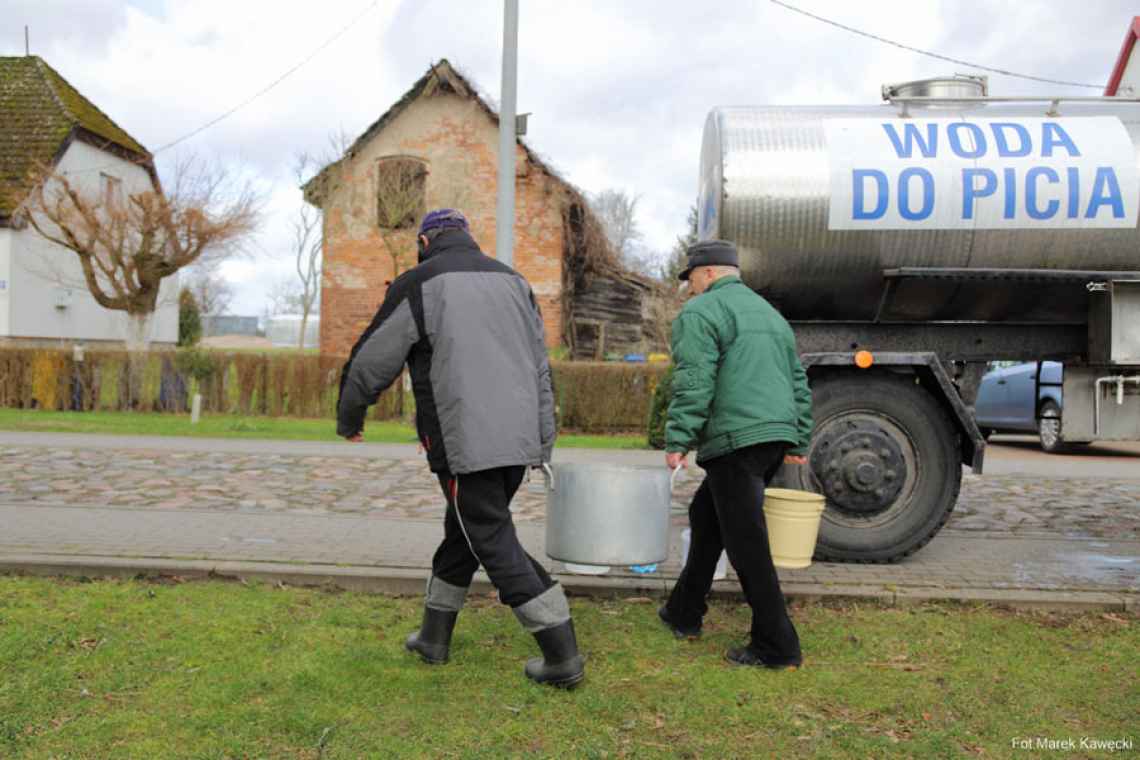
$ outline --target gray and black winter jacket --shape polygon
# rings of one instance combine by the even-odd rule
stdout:
[[[367,409],[399,375],[405,363],[409,366],[416,403],[416,428],[433,471],[463,474],[505,466],[534,465],[549,461],[555,438],[554,399],[541,314],[527,281],[513,269],[483,254],[473,239],[463,230],[450,230],[438,235],[427,251],[424,261],[392,282],[381,308],[356,344],[342,373],[338,411],[338,435],[349,437],[362,431]]]

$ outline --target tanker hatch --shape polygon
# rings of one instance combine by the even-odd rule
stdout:
[[[941,77],[886,85],[882,86],[882,99],[888,101],[894,98],[906,98],[921,97],[944,98],[983,97],[988,96],[988,87],[987,78],[983,76],[955,75],[948,77]]]

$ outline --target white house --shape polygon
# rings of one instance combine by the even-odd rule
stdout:
[[[157,178],[151,154],[37,56],[0,57],[0,345],[53,345],[121,343],[127,338],[128,319],[125,312],[106,309],[98,305],[85,286],[82,269],[75,254],[44,239],[16,213],[22,195],[26,197],[28,172],[41,164],[51,165],[81,192],[124,193],[157,187]],[[151,341],[175,344],[178,334],[177,277],[164,281],[152,325]]]

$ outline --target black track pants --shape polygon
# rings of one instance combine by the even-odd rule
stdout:
[[[707,610],[706,598],[711,588],[715,567],[722,550],[726,550],[752,611],[751,646],[765,658],[794,659],[801,655],[798,636],[788,614],[770,552],[763,509],[764,489],[779,469],[788,446],[782,443],[766,443],[745,448],[704,463],[707,475],[694,497],[690,507],[691,548],[687,562],[667,602],[669,615],[679,624],[698,626]]]
[[[437,474],[448,503],[445,518],[445,537],[434,555],[432,566],[434,575],[451,585],[467,588],[479,565],[483,566],[504,604],[516,608],[532,600],[554,585],[547,571],[524,550],[518,540],[509,509],[510,502],[523,480],[526,467],[511,466],[455,476],[449,473]]]

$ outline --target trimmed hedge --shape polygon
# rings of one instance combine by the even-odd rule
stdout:
[[[127,352],[88,350],[83,362],[75,362],[70,350],[0,349],[0,407],[84,411],[186,412],[194,393],[203,394],[203,411],[259,416],[330,417],[334,416],[342,361],[311,355],[287,355],[210,352],[193,349],[180,351],[158,350],[149,352],[143,360],[138,397],[132,405],[128,394],[130,365]],[[397,419],[404,414],[405,391],[401,382],[382,395],[373,413],[375,419]]]
[[[662,450],[666,448],[665,431],[668,414],[668,408],[672,399],[672,387],[674,368],[671,364],[659,381],[652,397],[647,428],[647,444],[654,449]]]
[[[84,362],[76,363],[70,351],[51,349],[0,349],[0,407],[85,411],[187,412],[194,392],[203,394],[203,411],[226,414],[334,418],[343,359],[307,354],[273,354],[233,353],[195,349],[150,351],[144,360],[139,397],[132,406],[129,400],[129,361],[126,352],[87,350]],[[560,429],[591,433],[644,431],[654,392],[667,369],[660,365],[571,362],[552,363]],[[371,416],[383,420],[406,418],[414,412],[412,395],[400,380],[382,395]]]
[[[665,370],[656,365],[580,362],[555,362],[553,366],[556,401],[559,412],[559,428],[594,433],[633,431],[644,432],[650,401],[657,385]]]

